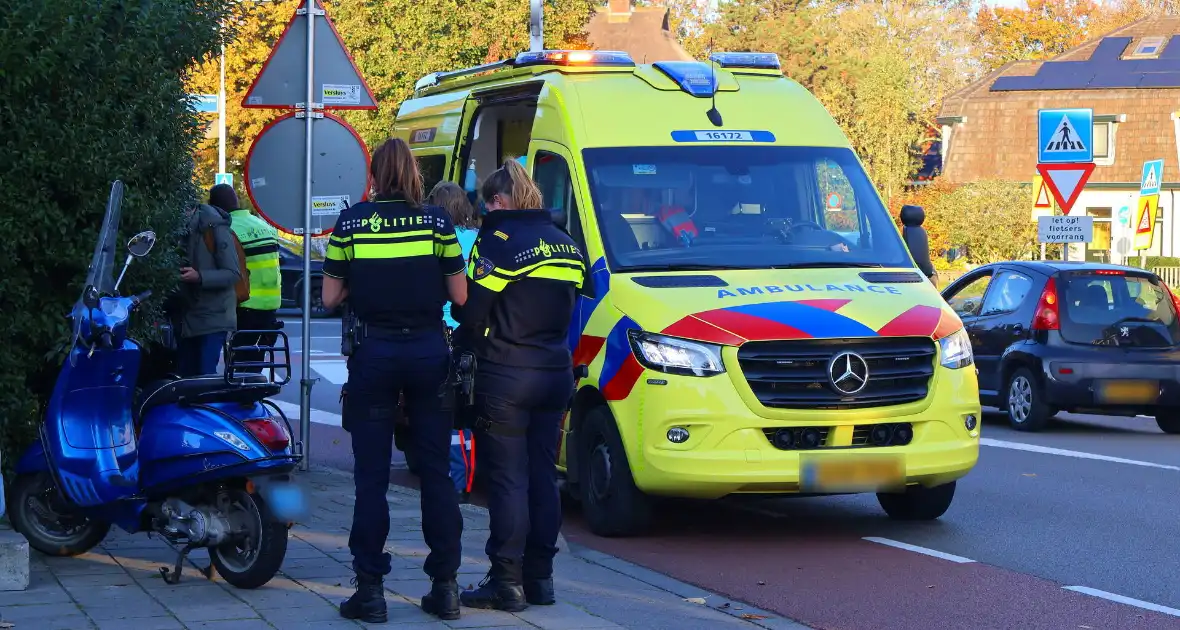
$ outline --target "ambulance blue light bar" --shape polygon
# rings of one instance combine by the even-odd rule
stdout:
[[[553,65],[575,67],[583,66],[587,67],[598,66],[635,67],[634,61],[626,52],[614,51],[566,50],[547,50],[522,53],[517,56],[513,65],[517,67],[540,65]]]
[[[776,53],[737,52],[723,52],[712,54],[709,59],[723,68],[773,69],[781,69],[779,58]]]

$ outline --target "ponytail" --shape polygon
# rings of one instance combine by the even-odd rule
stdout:
[[[497,195],[505,196],[511,198],[513,206],[519,209],[541,209],[543,205],[543,198],[539,189],[527,172],[516,160],[511,159],[504,162],[503,166],[488,177],[483,184],[481,191],[482,197],[486,201]]]

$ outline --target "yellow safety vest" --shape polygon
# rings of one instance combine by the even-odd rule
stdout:
[[[277,310],[281,305],[281,282],[279,248],[275,229],[248,210],[241,209],[230,212],[232,229],[240,241],[246,256],[246,266],[250,273],[250,298],[239,305],[240,307],[260,310]]]

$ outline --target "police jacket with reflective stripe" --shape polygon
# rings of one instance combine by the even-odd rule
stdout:
[[[250,298],[238,307],[260,310],[277,310],[281,305],[281,282],[279,248],[275,229],[248,210],[240,209],[230,213],[231,227],[241,244],[246,256],[246,266],[250,273]]]
[[[577,291],[582,286],[585,272],[584,258],[569,235],[554,225],[549,212],[541,210],[502,210],[490,212],[484,219],[468,265],[468,301],[455,317],[461,324],[460,341],[473,348],[479,361],[514,367],[541,369],[571,369],[571,355],[567,340]]]
[[[330,238],[323,267],[323,274],[345,280],[349,291],[348,298],[356,316],[370,326],[416,330],[442,329],[442,309],[447,300],[444,276],[462,273],[464,267],[462,253],[453,225],[443,209],[431,206],[416,206],[398,198],[378,198],[373,202],[361,202],[342,211]]]

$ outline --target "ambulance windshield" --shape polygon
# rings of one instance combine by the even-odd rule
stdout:
[[[652,270],[817,267],[913,267],[893,222],[851,150],[813,147],[751,146],[675,146],[671,147],[586,149],[584,157],[597,217],[612,268],[619,270]]]

